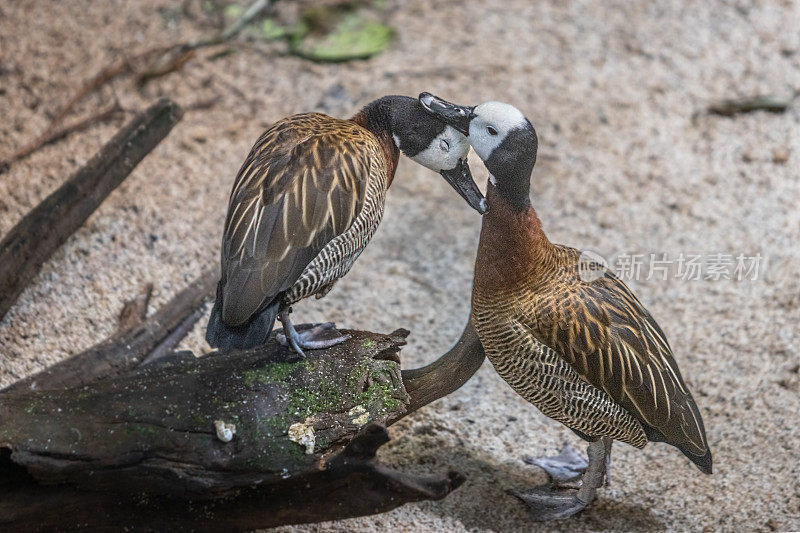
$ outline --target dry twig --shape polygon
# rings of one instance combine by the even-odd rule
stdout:
[[[218,45],[236,37],[240,32],[267,8],[271,5],[271,0],[256,0],[235,23],[216,35],[188,42],[182,42],[164,46],[160,46],[123,58],[114,64],[104,68],[83,85],[69,101],[60,109],[51,122],[51,126],[58,123],[71,112],[75,105],[107,83],[119,76],[138,71],[137,83],[142,83],[162,75],[178,70],[193,56],[192,52],[200,48]],[[145,67],[137,69],[137,65],[145,63]]]
[[[134,68],[135,64],[153,57],[159,55],[163,54],[172,49],[174,45],[160,46],[129,56],[123,58],[112,65],[104,67],[98,73],[85,83],[81,87],[65,105],[58,111],[50,122],[50,128],[62,121],[73,109],[76,105],[90,94],[94,92],[107,83],[119,76],[131,72]]]
[[[708,113],[711,114],[730,117],[740,114],[749,113],[757,111],[766,111],[772,113],[781,113],[786,111],[791,105],[794,98],[781,98],[769,95],[762,96],[748,97],[737,99],[727,99],[711,104],[708,108]]]

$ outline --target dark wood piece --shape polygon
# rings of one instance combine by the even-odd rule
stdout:
[[[138,310],[140,320],[120,318],[128,327],[122,327],[112,336],[87,350],[53,365],[39,373],[19,381],[2,390],[0,394],[17,393],[28,390],[43,390],[81,387],[101,378],[111,378],[131,370],[146,361],[152,361],[170,353],[202,315],[202,305],[211,294],[219,277],[218,268],[203,274],[148,319],[142,322],[142,309]],[[128,303],[126,309],[136,304]]]
[[[12,386],[0,393],[0,527],[10,531],[73,529],[81,525],[96,529],[129,527],[139,530],[248,530],[287,524],[323,521],[384,512],[408,502],[443,498],[463,482],[461,474],[409,476],[377,462],[374,451],[389,439],[383,426],[459,388],[479,367],[485,356],[470,323],[455,346],[431,365],[399,373],[399,352],[409,331],[399,330],[390,335],[352,331],[349,341],[302,360],[275,342],[258,349],[195,358],[190,352],[170,352],[202,312],[202,303],[216,284],[218,271],[207,272],[149,318],[145,318],[150,289],[123,306],[119,330],[106,341]],[[314,452],[306,455],[300,426],[289,432],[295,422],[314,429]],[[220,441],[214,422],[237,425],[231,442]]]
[[[408,476],[377,462],[374,451],[389,438],[381,425],[401,417],[411,400],[403,388],[397,356],[408,332],[401,329],[389,335],[352,331],[350,340],[303,360],[274,342],[254,350],[153,363],[112,378],[65,390],[31,391],[0,395],[0,447],[7,451],[0,461],[6,483],[0,483],[0,523],[8,530],[63,528],[83,523],[93,528],[128,527],[156,530],[165,527],[204,530],[239,530],[350,517],[386,511],[407,502],[444,497],[464,480],[455,472],[442,476]],[[221,441],[214,426],[217,420],[237,426],[231,442]],[[313,427],[313,450],[301,439]]]
[[[52,254],[96,209],[100,204],[130,173],[143,158],[165,137],[182,116],[181,108],[167,99],[162,99],[135,118],[115,135],[88,163],[21,220],[0,243],[0,319],[2,319],[24,289],[40,270],[42,265]]]

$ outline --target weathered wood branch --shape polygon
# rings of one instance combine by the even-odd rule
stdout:
[[[148,364],[123,375],[64,390],[35,391],[0,396],[0,442],[10,445],[15,463],[23,465],[42,483],[73,483],[88,488],[111,490],[124,479],[127,491],[133,486],[148,492],[174,495],[219,496],[235,494],[239,488],[274,481],[314,467],[331,447],[354,437],[353,426],[385,422],[390,414],[404,411],[408,398],[401,385],[397,355],[407,332],[400,330],[391,335],[352,332],[351,340],[325,351],[325,356],[299,360],[296,355],[274,341],[257,349],[220,355],[216,353],[175,363]],[[294,422],[313,429],[308,446],[292,442],[287,432]],[[214,424],[217,420],[236,425],[236,436],[230,444],[219,441]]]
[[[274,342],[254,350],[196,357],[187,352],[169,353],[197,318],[219,275],[215,268],[198,279],[150,317],[145,318],[151,288],[124,306],[118,331],[107,340],[3,391],[0,395],[0,526],[9,531],[71,529],[75,527],[201,530],[247,530],[286,524],[322,521],[384,512],[410,501],[443,498],[463,482],[461,474],[409,476],[377,462],[374,451],[389,439],[381,424],[391,424],[415,410],[457,389],[480,367],[485,355],[470,322],[454,348],[428,366],[400,373],[398,353],[408,332],[402,329],[388,335],[352,331],[349,341],[301,360]],[[236,431],[227,443],[225,431]]]
[[[453,392],[459,388],[477,372],[485,358],[485,353],[473,325],[470,319],[460,338],[450,350],[428,365],[420,368],[402,371],[402,377],[405,388],[410,396],[410,401],[406,411],[406,415],[428,404]]]
[[[389,336],[355,331],[345,344],[323,351],[312,351],[309,360],[302,360],[274,343],[247,352],[214,353],[198,359],[185,351],[142,365],[170,337],[176,342],[184,335],[176,332],[210,292],[218,275],[216,271],[204,275],[149,318],[144,318],[149,292],[124,306],[120,330],[108,340],[4,391],[0,398],[0,525],[9,531],[71,529],[81,523],[94,528],[133,527],[137,529],[240,530],[351,517],[383,512],[411,501],[442,498],[464,481],[461,475],[408,476],[376,461],[375,450],[389,439],[383,427],[374,424],[389,424],[461,386],[479,366],[485,356],[470,324],[455,347],[431,365],[400,374],[398,353],[408,332],[400,329]],[[230,442],[219,440],[217,423],[222,434],[236,426]]]
[[[88,163],[28,214],[0,242],[0,319],[2,319],[24,289],[40,270],[42,265],[52,254],[96,209],[109,194],[123,181],[143,158],[163,139],[182,116],[182,110],[169,100],[162,99],[136,117],[113,137]]]
[[[0,394],[15,393],[28,390],[46,390],[81,387],[101,378],[112,378],[129,371],[144,363],[169,354],[201,316],[203,303],[210,295],[219,277],[218,269],[212,269],[202,275],[146,320],[127,320],[127,327],[122,327],[112,336],[89,349],[53,365],[39,373],[19,381],[2,390]]]
[[[147,365],[116,377],[65,390],[31,391],[0,395],[0,447],[9,450],[1,463],[15,483],[0,484],[0,522],[9,530],[67,528],[86,522],[92,527],[124,526],[157,529],[168,521],[185,529],[236,530],[347,517],[385,511],[413,500],[442,498],[462,482],[460,475],[421,477],[404,475],[381,464],[374,458],[375,449],[389,439],[379,425],[400,418],[410,403],[400,375],[398,353],[408,332],[401,329],[389,335],[352,331],[350,340],[303,360],[274,342],[257,349]],[[235,424],[235,433],[228,443],[223,430]],[[147,494],[146,502],[130,495]]]

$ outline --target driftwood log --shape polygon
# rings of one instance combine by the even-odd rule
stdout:
[[[0,396],[0,525],[4,530],[21,531],[80,528],[133,528],[139,530],[246,530],[288,524],[321,521],[383,512],[412,501],[442,498],[462,483],[464,477],[454,472],[436,476],[409,476],[385,466],[375,459],[375,451],[389,439],[384,426],[456,388],[470,376],[451,372],[457,360],[463,360],[465,368],[477,368],[484,357],[480,346],[463,340],[437,363],[412,372],[411,391],[424,391],[422,398],[409,393],[402,383],[398,354],[408,332],[400,329],[389,335],[352,331],[349,341],[327,350],[313,351],[304,361],[274,341],[258,349],[222,354],[215,352],[199,358],[183,351],[120,374],[67,389],[48,389],[59,381],[41,374],[36,390],[12,389]],[[73,358],[73,369],[94,362],[95,349]]]
[[[320,521],[382,512],[411,501],[443,498],[464,480],[459,474],[409,476],[377,462],[374,452],[389,439],[381,424],[401,417],[411,400],[402,384],[397,357],[408,331],[399,330],[388,335],[352,331],[348,342],[302,360],[274,342],[256,350],[162,360],[119,376],[70,389],[28,391],[0,396],[0,443],[4,483],[0,483],[0,524],[4,530],[19,531],[72,527],[201,530],[246,530],[285,524]],[[227,443],[226,428],[234,432]]]
[[[377,461],[376,450],[389,440],[386,426],[460,387],[481,365],[485,355],[471,323],[451,350],[426,367],[401,372],[399,354],[408,332],[400,329],[388,335],[350,330],[350,340],[329,349],[312,351],[303,360],[273,341],[257,349],[203,355],[172,351],[202,314],[220,273],[215,269],[205,273],[150,317],[145,316],[152,287],[124,306],[118,331],[99,344],[0,391],[0,531],[21,531],[90,529],[240,531],[287,524],[323,521],[384,512],[408,502],[443,498],[464,481],[458,472],[427,476],[405,475]],[[0,320],[37,272],[42,262],[77,229],[132,169],[168,133],[182,113],[176,105],[161,100],[121,130],[85,167],[25,217],[0,244]]]
[[[42,265],[67,238],[78,229],[103,201],[130,173],[145,156],[166,136],[182,116],[182,109],[170,100],[162,99],[133,119],[124,127],[84,166],[24,217],[0,242],[0,319],[2,319],[30,281],[38,274]]]
[[[392,423],[461,386],[480,367],[485,355],[470,323],[453,349],[424,368],[400,371],[398,354],[408,332],[401,329],[389,335],[352,331],[347,343],[326,350],[312,351],[305,361],[273,342],[257,350],[196,356],[172,350],[203,312],[202,304],[211,293],[219,272],[211,271],[202,275],[149,318],[145,317],[150,290],[126,304],[120,316],[120,329],[106,341],[0,391],[0,531],[99,529],[241,531],[286,524],[322,521],[384,512],[408,502],[443,498],[462,483],[463,477],[455,472],[426,476],[405,475],[379,462],[374,454],[389,438],[383,425]]]

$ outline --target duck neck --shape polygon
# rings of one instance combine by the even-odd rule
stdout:
[[[484,214],[475,270],[475,288],[493,291],[514,286],[520,282],[527,282],[533,277],[544,277],[552,261],[554,248],[543,231],[538,216],[526,194],[525,201],[519,197],[509,197],[489,182],[486,197],[489,210]]]
[[[496,185],[493,186],[499,201],[506,202],[516,213],[524,213],[530,210],[536,216],[530,201],[530,171],[527,173],[528,179],[502,179],[494,178]]]
[[[400,151],[394,141],[391,126],[392,97],[385,97],[367,104],[361,111],[351,118],[352,121],[368,130],[376,136],[382,148],[387,164],[387,189],[393,181],[399,158]]]

